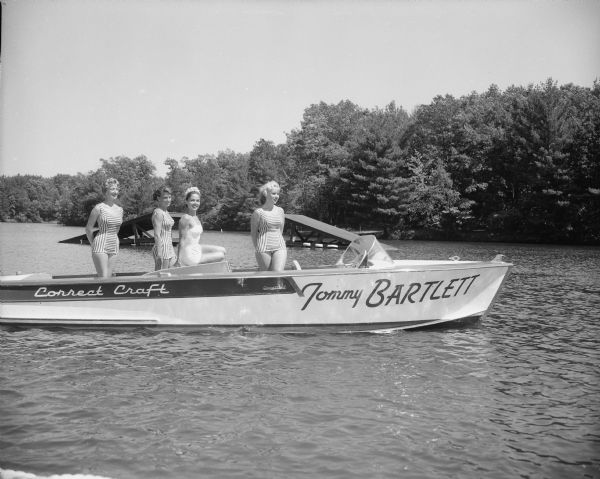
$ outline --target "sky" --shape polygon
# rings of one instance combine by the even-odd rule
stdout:
[[[260,138],[283,144],[289,131],[299,128],[304,110],[313,103],[349,100],[363,108],[384,107],[393,101],[410,113],[417,105],[430,103],[437,94],[459,97],[474,91],[485,92],[493,83],[503,90],[512,85],[538,84],[551,77],[560,84],[572,83],[590,88],[600,76],[600,2],[596,0],[400,0],[396,1],[264,0],[2,0],[2,39],[0,82],[0,175],[30,174],[45,175],[86,173],[100,167],[100,158],[148,156],[163,176],[167,157],[179,160],[229,149],[248,153]]]

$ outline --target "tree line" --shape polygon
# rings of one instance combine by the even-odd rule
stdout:
[[[203,192],[200,214],[206,227],[228,230],[248,230],[250,214],[256,206],[256,187],[273,178],[282,185],[281,204],[287,212],[304,214],[341,227],[384,229],[388,238],[465,239],[600,244],[600,81],[589,88],[568,84],[560,86],[550,79],[537,85],[513,86],[502,91],[493,84],[485,93],[474,93],[458,98],[448,95],[435,97],[430,104],[419,106],[410,114],[393,102],[383,108],[366,109],[346,100],[335,104],[317,103],[306,108],[299,128],[288,133],[285,144],[259,139],[249,153],[237,153],[229,150],[210,155],[166,160],[167,177],[157,177],[155,166],[144,156],[100,159],[101,167],[86,174],[57,175],[49,179],[31,175],[1,176],[0,220],[5,221],[55,221],[67,225],[84,226],[92,207],[102,199],[101,186],[107,176],[117,177],[121,185],[121,202],[127,219],[153,210],[152,190],[165,183],[174,190],[172,211],[183,210],[183,190],[194,184]]]

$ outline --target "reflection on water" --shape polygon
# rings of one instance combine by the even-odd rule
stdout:
[[[115,478],[278,477],[393,477],[530,478],[600,477],[600,400],[599,353],[600,269],[598,248],[422,242],[393,242],[393,257],[489,259],[501,252],[516,265],[490,315],[481,323],[469,328],[379,334],[281,335],[219,329],[182,333],[135,330],[120,332],[0,329],[0,467],[40,474],[88,473]],[[50,225],[0,225],[2,270],[91,272],[88,247],[47,243],[77,234],[77,230]],[[249,238],[245,234],[209,233],[204,240],[225,245],[235,267],[254,267]],[[151,268],[150,251],[128,248],[121,251],[119,271]],[[340,252],[294,249],[289,255],[304,264],[331,263]],[[23,239],[4,248],[8,237]]]

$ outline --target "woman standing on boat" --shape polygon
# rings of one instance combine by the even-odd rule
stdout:
[[[179,241],[176,266],[191,266],[203,263],[207,263],[220,261],[224,259],[226,252],[224,247],[213,245],[202,245],[199,243],[203,228],[199,218],[197,216],[197,211],[200,205],[200,192],[197,187],[190,187],[185,191],[186,210],[185,214],[180,218],[179,225]]]
[[[271,271],[283,271],[287,258],[287,251],[283,234],[285,219],[284,209],[276,205],[280,195],[280,187],[278,183],[274,181],[270,181],[259,187],[259,199],[263,205],[253,212],[251,219],[251,235],[255,250],[255,255],[260,269]]]
[[[118,234],[123,218],[123,209],[115,203],[119,193],[119,184],[117,180],[113,178],[108,178],[105,183],[103,190],[105,197],[103,202],[96,205],[91,212],[85,229],[88,241],[92,246],[92,257],[98,276],[103,278],[112,276],[114,260],[119,250],[119,241]],[[97,222],[99,230],[94,238],[93,229]]]
[[[152,221],[154,233],[154,246],[152,250],[155,263],[155,270],[166,269],[172,267],[175,262],[175,252],[173,247],[172,230],[174,223],[173,219],[167,210],[171,203],[172,193],[168,187],[162,186],[154,192],[153,199],[158,202],[158,206],[153,212],[152,217]]]

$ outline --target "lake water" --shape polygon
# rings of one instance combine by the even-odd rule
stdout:
[[[118,332],[0,329],[0,476],[8,477],[8,470],[24,471],[42,477],[58,474],[91,474],[115,479],[144,478],[443,478],[600,478],[600,248],[488,243],[408,242],[390,242],[392,257],[488,259],[501,252],[516,265],[490,315],[482,323],[468,328],[374,334],[285,335],[276,333],[246,333],[242,330],[182,332],[130,331]],[[81,234],[83,229],[31,224],[0,224],[1,268],[3,274],[38,271],[77,273],[93,272],[89,246],[57,244],[58,240]],[[255,265],[248,234],[206,232],[204,241],[224,245],[234,267]],[[150,249],[121,249],[117,271],[139,271],[153,267]],[[290,257],[305,265],[335,262],[340,252],[290,248]]]

